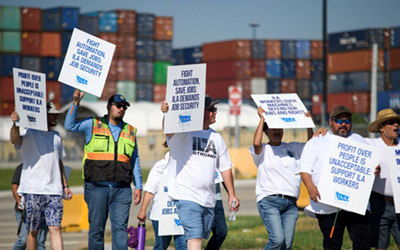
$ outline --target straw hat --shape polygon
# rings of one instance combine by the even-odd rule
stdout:
[[[379,126],[383,123],[387,121],[392,119],[396,119],[400,120],[400,115],[398,115],[391,109],[384,109],[380,111],[379,111],[377,115],[377,119],[373,122],[369,124],[368,129],[369,132],[374,133],[378,133],[379,131]]]

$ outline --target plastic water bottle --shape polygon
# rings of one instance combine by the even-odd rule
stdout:
[[[231,221],[235,221],[236,219],[236,211],[232,208],[236,206],[236,200],[233,200],[231,203],[231,205],[229,211],[229,220]]]
[[[144,250],[145,248],[145,243],[146,233],[145,222],[139,221],[137,231],[138,244],[136,250]]]

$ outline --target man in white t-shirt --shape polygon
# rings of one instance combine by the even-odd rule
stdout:
[[[38,231],[43,220],[45,220],[50,233],[52,249],[62,249],[63,247],[61,232],[61,223],[63,212],[62,196],[64,192],[67,199],[71,199],[72,193],[69,188],[65,174],[62,158],[65,154],[62,143],[61,137],[58,132],[50,129],[56,125],[59,112],[53,103],[47,102],[47,119],[48,131],[42,131],[31,129],[25,129],[20,135],[20,130],[16,123],[19,119],[18,113],[15,111],[10,115],[13,122],[10,133],[10,141],[21,154],[23,162],[23,168],[21,174],[20,184],[17,193],[24,196],[25,200],[25,222],[28,231],[27,242],[27,249],[37,249],[38,245],[37,239]]]
[[[332,137],[336,135],[356,141],[366,143],[363,137],[351,131],[352,127],[352,113],[346,106],[336,106],[331,112],[329,121],[330,129],[325,136],[315,137],[308,141],[304,148],[301,156],[299,168],[297,172],[301,174],[302,179],[308,191],[310,198],[310,205],[304,209],[306,214],[317,217],[320,229],[323,234],[323,243],[324,249],[341,249],[343,240],[343,236],[346,226],[353,244],[353,249],[370,249],[371,234],[370,227],[370,214],[368,210],[365,216],[343,210],[340,211],[337,218],[335,228],[331,238],[330,236],[332,227],[335,221],[335,216],[338,208],[317,202],[321,197],[317,188],[324,164],[328,156],[327,148]]]
[[[215,177],[215,173],[217,169],[220,171],[228,193],[228,207],[236,199],[236,205],[233,209],[237,211],[240,205],[240,201],[236,196],[233,181],[232,166],[226,145],[221,135],[208,126],[216,122],[217,109],[214,105],[220,102],[218,101],[213,102],[210,96],[206,95],[204,115],[203,130],[191,132],[172,134],[167,134],[167,140],[171,155],[168,180],[168,190],[169,194],[176,202],[178,213],[181,223],[184,228],[189,250],[196,249],[201,250],[202,238],[208,238],[210,233],[214,215],[214,209],[216,202]],[[164,101],[161,106],[161,111],[164,113],[168,111],[168,103]]]
[[[381,170],[380,174],[375,179],[370,199],[372,233],[372,247],[379,249],[387,249],[390,245],[390,235],[392,235],[400,249],[400,215],[396,214],[394,205],[392,185],[389,171],[389,167],[395,165],[395,163],[390,164],[388,160],[390,158],[389,153],[396,149],[400,149],[400,146],[398,140],[398,136],[400,125],[400,115],[398,115],[391,109],[383,109],[377,113],[377,119],[369,124],[368,131],[372,133],[380,133],[380,138],[366,138],[367,142],[378,150],[380,150],[378,155],[380,156],[379,163]]]

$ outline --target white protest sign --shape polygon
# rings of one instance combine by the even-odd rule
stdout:
[[[274,94],[252,95],[251,96],[257,106],[261,106],[265,111],[264,118],[269,128],[311,128],[315,127],[314,123],[310,117],[306,117],[307,110],[297,94]]]
[[[111,63],[115,48],[115,45],[96,37],[82,31],[78,29],[74,28],[68,48],[60,74],[58,81],[87,92],[96,96],[100,97],[102,93]]]
[[[400,149],[389,149],[385,149],[385,153],[386,151],[387,150],[391,153],[390,154],[387,158],[388,162],[389,162],[388,166],[389,166],[390,179],[392,186],[393,195],[395,210],[396,213],[400,213]]]
[[[18,126],[39,130],[46,131],[48,130],[47,121],[46,89],[46,74],[15,68],[13,68],[14,91],[15,101],[15,107],[20,119],[17,123]]]
[[[206,79],[206,64],[191,64],[193,65],[170,66],[168,68],[166,100],[169,106],[169,111],[165,114],[164,127],[164,134],[173,133],[187,132],[194,131],[198,131],[203,129],[204,108]]]
[[[328,148],[322,150],[327,150],[328,156],[323,168],[319,182],[318,189],[322,199],[319,202],[363,215],[365,214],[375,176],[374,175],[375,168],[378,164],[379,156],[375,148],[369,145],[333,135]]]
[[[184,230],[180,222],[177,212],[176,206],[174,201],[172,201],[168,195],[167,182],[168,170],[165,170],[160,180],[160,185],[159,190],[160,194],[159,201],[160,206],[159,227],[158,235],[162,236],[165,235],[180,235],[184,234]]]

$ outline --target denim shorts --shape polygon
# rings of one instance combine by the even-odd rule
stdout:
[[[214,208],[204,207],[194,202],[185,200],[176,200],[177,211],[182,225],[184,229],[186,240],[191,239],[202,238],[206,239],[209,237],[214,217]]]
[[[29,194],[25,194],[26,203],[25,208],[26,212],[25,221],[28,231],[38,231],[43,220],[45,220],[47,226],[61,226],[61,224],[63,213],[63,206],[62,197],[58,195],[45,195]]]

